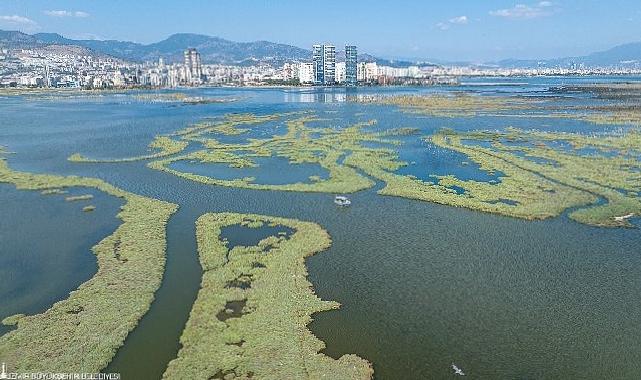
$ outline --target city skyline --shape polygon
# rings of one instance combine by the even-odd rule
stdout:
[[[641,8],[632,1],[620,0],[609,2],[568,0],[548,1],[515,1],[495,0],[479,3],[466,0],[456,5],[442,3],[409,1],[402,4],[393,4],[358,1],[344,4],[331,0],[326,1],[327,8],[337,10],[321,24],[309,22],[314,13],[311,5],[290,1],[271,2],[225,1],[211,2],[195,0],[169,5],[168,1],[127,3],[121,0],[106,3],[68,0],[43,3],[31,0],[9,0],[0,5],[0,29],[22,31],[27,33],[56,32],[71,38],[130,40],[148,44],[179,32],[199,33],[239,41],[265,40],[289,44],[305,48],[319,41],[333,41],[338,47],[356,42],[360,51],[387,58],[489,61],[509,58],[540,59],[581,55],[605,49],[623,43],[639,41],[641,34]],[[607,28],[615,22],[618,28]]]

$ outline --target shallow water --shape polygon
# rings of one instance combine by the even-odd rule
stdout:
[[[0,133],[0,143],[15,153],[8,158],[13,169],[97,177],[132,192],[177,203],[181,209],[169,220],[166,274],[150,310],[128,338],[107,370],[121,372],[124,379],[158,379],[179,348],[179,337],[199,287],[201,273],[197,258],[194,222],[205,212],[229,211],[263,214],[318,222],[332,235],[333,247],[307,260],[310,278],[319,297],[342,303],[340,310],[317,314],[311,328],[327,345],[326,353],[335,357],[353,352],[373,362],[377,379],[445,378],[452,375],[451,364],[455,363],[473,378],[635,378],[641,377],[641,254],[641,236],[638,229],[620,230],[592,228],[575,223],[564,217],[542,222],[529,222],[416,201],[376,195],[374,188],[351,195],[352,207],[340,208],[333,205],[333,194],[256,191],[203,185],[146,168],[145,162],[110,164],[76,164],[65,159],[73,153],[112,158],[141,155],[155,134],[172,132],[208,117],[234,112],[265,114],[313,109],[328,120],[315,122],[318,127],[339,128],[353,122],[378,119],[371,131],[402,127],[420,128],[425,135],[444,127],[465,130],[480,128],[501,129],[511,125],[525,128],[602,130],[608,127],[567,120],[495,117],[473,118],[432,118],[402,114],[392,107],[343,103],[348,94],[340,90],[258,90],[208,89],[187,91],[195,95],[233,96],[244,100],[234,103],[181,106],[136,101],[128,96],[106,96],[99,99],[49,100],[0,99],[0,111],[4,117]],[[484,175],[478,168],[458,168],[457,160],[426,160],[427,174]],[[14,222],[23,208],[8,207],[4,229],[13,234],[24,233],[24,226]],[[448,88],[363,89],[364,93],[444,91]],[[51,236],[45,227],[31,238],[43,245]],[[72,217],[56,209],[55,214],[61,221],[77,224]],[[418,152],[417,146],[401,145],[401,156]],[[95,266],[77,271],[84,279],[92,276]],[[21,292],[28,298],[39,289],[32,284]],[[4,204],[14,196],[0,190],[0,201]],[[115,213],[96,219],[113,221]],[[531,88],[538,91],[547,85],[538,83]],[[274,170],[271,174],[277,179],[283,174]],[[475,86],[475,91],[485,91],[485,86]],[[15,276],[20,268],[10,267]]]
[[[33,314],[44,311],[57,301],[66,297],[68,293],[93,276],[97,269],[96,258],[90,249],[102,239],[115,230],[120,222],[116,217],[122,202],[118,199],[104,194],[93,189],[79,188],[67,189],[69,193],[44,195],[37,191],[17,190],[14,185],[0,184],[0,198],[4,217],[0,221],[0,276],[3,280],[0,284],[0,297],[2,304],[0,311],[0,320],[17,313]],[[73,202],[65,201],[66,196],[89,194],[95,195],[93,199]],[[82,208],[87,205],[93,205],[97,208],[91,212],[83,212]],[[7,332],[8,327],[0,325],[0,334]]]
[[[274,156],[272,157],[253,157],[252,161],[258,166],[250,168],[230,168],[229,164],[225,163],[203,163],[186,161],[182,160],[171,163],[168,167],[183,173],[188,173],[195,174],[221,180],[228,180],[241,179],[250,177],[254,179],[250,183],[269,185],[279,185],[297,183],[312,183],[311,176],[318,176],[320,180],[329,178],[329,172],[318,164],[306,163],[301,163],[291,164],[287,158]]]

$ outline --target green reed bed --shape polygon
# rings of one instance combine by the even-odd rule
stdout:
[[[439,117],[470,117],[481,116],[526,117],[533,118],[546,117],[575,119],[603,125],[641,125],[641,90],[637,84],[616,83],[612,84],[578,86],[550,90],[563,93],[569,91],[573,96],[577,93],[592,94],[604,103],[594,104],[582,99],[585,104],[575,105],[568,103],[571,98],[557,97],[553,102],[551,97],[541,98],[530,98],[510,96],[481,96],[463,92],[452,95],[442,94],[387,96],[379,96],[361,100],[366,103],[382,104],[399,106],[404,112]],[[528,115],[518,114],[513,111],[531,111]]]
[[[89,194],[84,194],[86,195],[70,196],[66,197],[65,200],[69,202],[80,201],[93,199],[93,195]]]
[[[160,158],[174,155],[183,151],[188,146],[188,142],[184,141],[178,141],[165,136],[158,136],[149,144],[149,148],[153,150],[157,150],[157,152],[146,155],[132,157],[113,159],[94,159],[85,157],[78,153],[72,155],[67,159],[72,162],[85,163],[117,163],[141,161]]]
[[[389,150],[362,147],[364,142],[375,142],[398,144],[397,141],[385,139],[391,135],[404,135],[415,131],[400,129],[391,133],[383,134],[363,131],[365,128],[375,124],[374,119],[341,129],[311,128],[307,124],[318,119],[310,115],[286,120],[287,132],[283,135],[277,135],[262,139],[248,139],[246,143],[226,144],[203,135],[212,132],[227,134],[238,134],[237,125],[252,121],[257,124],[266,121],[273,120],[283,115],[275,115],[252,118],[251,115],[238,115],[232,117],[228,116],[224,120],[194,127],[178,133],[185,138],[202,143],[207,149],[148,163],[150,168],[167,172],[194,181],[214,185],[265,190],[341,193],[349,193],[373,187],[374,182],[358,173],[357,169],[340,163],[341,158],[359,151],[379,151],[383,153],[386,160],[394,160],[396,156]],[[172,163],[179,161],[189,161],[203,164],[212,163],[228,164],[230,168],[240,168],[259,167],[255,160],[260,157],[281,157],[287,159],[292,165],[301,164],[317,164],[329,173],[327,180],[316,176],[310,176],[310,182],[278,185],[254,183],[255,178],[250,177],[231,180],[226,180],[175,170],[170,167]]]
[[[363,100],[364,102],[369,103],[381,104],[399,106],[405,112],[440,117],[472,117],[490,114],[496,112],[526,109],[539,102],[534,100],[530,100],[523,98],[495,96],[481,96],[464,93],[458,93],[453,95],[441,94],[418,95],[381,96]]]
[[[552,216],[571,208],[578,208],[570,213],[571,218],[582,223],[605,227],[631,226],[627,219],[620,218],[628,214],[641,215],[641,199],[638,192],[641,187],[641,164],[636,158],[623,155],[631,150],[637,152],[641,150],[638,133],[633,132],[617,135],[600,135],[590,137],[578,134],[515,130],[510,128],[507,132],[459,133],[452,131],[444,131],[432,137],[431,141],[442,147],[455,150],[465,154],[486,169],[503,171],[507,175],[500,183],[490,187],[476,181],[463,181],[449,177],[441,178],[441,184],[462,186],[471,197],[482,199],[489,196],[517,201],[518,206],[510,206],[510,215],[524,207],[530,209],[535,205],[543,212],[547,212]],[[576,147],[599,146],[608,152],[617,151],[622,154],[608,156],[598,155],[583,155],[575,150],[566,150],[549,146],[544,142],[554,142],[565,141]],[[492,148],[464,145],[462,140],[491,141]],[[508,145],[505,141],[518,141],[526,144],[519,146]],[[541,158],[544,162],[531,161],[528,157]],[[514,180],[521,182],[519,186],[514,186]],[[478,205],[473,204],[471,208],[478,209]]]
[[[323,301],[316,296],[307,278],[305,258],[329,248],[331,241],[329,235],[317,224],[297,220],[255,215],[228,213],[210,213],[200,217],[197,222],[198,251],[203,274],[200,290],[181,338],[182,346],[177,357],[169,365],[164,375],[165,379],[250,379],[370,379],[373,373],[370,363],[355,355],[345,355],[336,360],[320,353],[325,345],[307,329],[313,314],[340,307],[336,302]],[[285,226],[294,230],[291,236],[271,236],[259,242],[257,246],[249,247],[236,246],[230,250],[221,238],[222,227],[242,225],[252,228],[261,228],[264,224]]]
[[[43,313],[28,316],[18,315],[4,319],[6,324],[17,325],[15,329],[0,337],[0,358],[11,365],[12,370],[18,372],[96,372],[106,367],[129,333],[148,310],[161,281],[165,263],[165,227],[169,218],[177,209],[176,205],[126,192],[98,179],[26,173],[11,170],[4,159],[0,159],[0,183],[14,184],[18,189],[48,191],[60,190],[71,187],[95,188],[107,194],[121,198],[126,201],[118,216],[123,222],[112,234],[101,241],[92,249],[98,261],[98,270],[95,276],[70,293],[68,298],[57,302]]]

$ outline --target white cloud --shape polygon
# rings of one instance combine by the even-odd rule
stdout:
[[[516,4],[515,7],[490,11],[489,14],[493,16],[514,19],[531,19],[541,17],[550,16],[556,11],[553,7],[553,3],[550,1],[541,1],[535,5]]]
[[[20,28],[24,30],[33,30],[38,28],[39,26],[35,21],[26,17],[21,16],[17,15],[0,15],[0,25],[8,27],[15,27]]]
[[[78,11],[58,10],[48,10],[44,11],[44,13],[49,16],[54,17],[70,17],[85,18],[90,16],[89,13],[82,11]]]
[[[441,30],[448,30],[453,25],[462,25],[466,24],[470,21],[469,20],[467,16],[464,15],[462,16],[455,17],[450,19],[445,22],[440,22],[436,24],[436,27],[440,29]]]
[[[25,17],[16,15],[0,15],[0,21],[13,24],[29,25],[33,25],[36,24],[35,21]]]
[[[449,20],[450,23],[455,24],[467,24],[468,22],[468,17],[466,16],[458,16],[460,17],[456,17]]]

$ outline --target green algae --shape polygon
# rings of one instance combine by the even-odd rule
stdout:
[[[98,270],[95,276],[70,293],[68,298],[57,302],[43,313],[27,316],[15,316],[3,321],[16,324],[16,328],[0,337],[0,357],[3,362],[11,363],[12,369],[18,372],[98,372],[108,364],[129,333],[148,309],[161,282],[165,261],[165,227],[168,219],[177,209],[177,205],[140,196],[124,191],[98,179],[25,173],[11,170],[4,159],[0,159],[0,183],[14,184],[18,189],[42,191],[72,187],[95,188],[107,194],[121,198],[126,201],[118,216],[123,222],[112,234],[101,241],[92,249],[98,261]]]
[[[418,95],[380,96],[362,99],[361,102],[399,106],[403,112],[412,114],[454,118],[484,116],[542,118],[564,118],[584,121],[596,124],[607,125],[641,125],[641,88],[635,84],[615,83],[611,84],[576,86],[560,90],[587,94],[596,93],[598,98],[608,102],[599,105],[589,104],[574,105],[566,103],[568,98],[559,97],[550,102],[550,98],[544,98],[488,95],[481,96],[463,92],[452,95],[436,94]],[[515,114],[514,111],[525,111],[530,111],[527,115]]]
[[[41,191],[41,194],[44,195],[57,195],[66,194],[67,192],[63,190],[55,188],[53,189],[48,189]]]
[[[210,213],[200,217],[197,222],[198,251],[203,274],[200,290],[181,338],[182,346],[177,357],[169,365],[164,375],[166,379],[208,378],[213,379],[241,378],[280,379],[370,379],[373,372],[369,362],[354,355],[345,355],[336,360],[320,353],[324,346],[307,328],[313,314],[337,308],[338,303],[319,300],[307,278],[305,258],[328,248],[332,242],[329,235],[317,224],[295,220],[255,215],[227,213]],[[264,224],[287,226],[296,231],[290,236],[272,236],[263,240],[255,247],[234,247],[230,250],[221,238],[221,228],[239,224],[259,228]]]
[[[527,109],[537,102],[535,101],[522,98],[498,96],[479,96],[466,93],[458,93],[454,95],[435,94],[421,95],[380,96],[363,100],[364,102],[369,103],[381,104],[399,106],[404,112],[416,114],[443,117],[473,117],[481,115],[487,115],[494,112]]]
[[[157,103],[163,103],[165,102],[170,103],[177,102],[189,105],[225,103],[235,102],[239,98],[221,97],[199,96],[190,96],[187,94],[180,92],[172,92],[166,93],[158,93],[138,94],[134,96],[136,100]]]
[[[165,157],[177,154],[183,151],[188,146],[188,142],[174,140],[166,136],[157,136],[149,145],[150,149],[158,150],[158,152],[146,155],[132,157],[113,159],[94,159],[85,157],[78,153],[72,155],[67,159],[72,162],[83,163],[117,163],[141,161]]]
[[[89,194],[84,194],[86,195],[70,196],[66,197],[65,200],[69,202],[78,201],[89,200],[93,199],[93,195]]]

